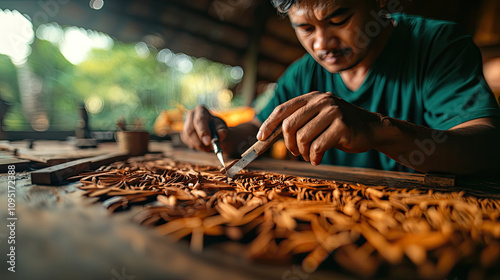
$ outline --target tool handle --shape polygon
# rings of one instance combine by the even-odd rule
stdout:
[[[209,121],[209,126],[211,134],[211,139],[214,140],[219,141],[219,139],[217,131],[215,127],[214,121],[211,118]]]
[[[257,156],[259,156],[262,154],[274,144],[282,135],[282,128],[281,123],[276,130],[266,139],[262,141],[258,141],[253,145],[245,152],[240,156],[243,157],[253,150],[256,152]]]
[[[222,151],[220,147],[219,138],[215,125],[212,119],[210,120],[209,121],[209,126],[211,133],[211,141],[212,147],[214,151],[216,154]]]

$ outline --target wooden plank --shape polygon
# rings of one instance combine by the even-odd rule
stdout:
[[[298,176],[332,180],[340,182],[357,183],[368,185],[377,185],[399,187],[417,187],[424,185],[425,175],[423,174],[388,171],[364,168],[325,165],[313,166],[309,163],[305,162],[282,160],[276,160],[263,157],[260,157],[247,166],[246,169],[253,170],[261,170],[276,173]],[[184,149],[176,149],[169,152],[172,157],[177,160],[191,163],[212,165],[216,160],[214,153],[206,153]]]
[[[15,166],[15,171],[17,172],[24,171],[28,169],[29,160],[19,159],[13,157],[11,158],[0,158],[0,173],[4,173],[8,172],[8,168],[10,164]]]
[[[53,166],[32,172],[31,173],[31,180],[32,184],[50,185],[57,184],[62,182],[69,177],[77,175],[83,172],[88,170],[95,169],[103,165],[110,164],[110,163],[128,158],[128,155],[123,153],[113,153],[95,157],[77,160]]]
[[[500,178],[497,174],[495,178],[495,176],[456,176],[456,186],[465,186],[467,187],[488,195],[495,194],[500,198]]]
[[[500,179],[497,174],[496,177],[462,176],[449,177],[448,175],[438,175],[440,181],[445,182],[444,186],[438,186],[435,183],[436,178],[432,178],[433,174],[427,174],[427,183],[426,180],[426,174],[399,172],[387,171],[363,168],[334,166],[328,165],[313,166],[309,163],[296,161],[276,160],[260,157],[249,165],[246,169],[253,170],[264,170],[270,172],[290,175],[333,180],[340,182],[357,183],[376,186],[401,187],[405,188],[412,187],[427,187],[435,189],[449,190],[450,188],[454,188],[466,190],[477,195],[500,197]],[[213,165],[217,160],[213,153],[205,153],[187,149],[175,148],[164,152],[177,160],[191,163],[200,164]]]
[[[354,183],[358,183],[367,185],[397,187],[415,187],[424,185],[425,175],[421,174],[378,170],[374,169],[325,165],[313,166],[309,163],[303,162],[274,160],[268,159],[264,160],[260,159],[253,162],[247,166],[247,169],[258,170],[262,170],[292,175],[332,180],[340,182]]]
[[[73,161],[49,167],[39,170],[31,172],[31,180],[32,184],[50,185],[55,184],[62,182],[67,178],[78,174],[90,169],[90,159],[81,159],[79,160]]]
[[[361,168],[324,165],[317,166],[313,166],[305,162],[284,161],[260,158],[247,166],[248,170],[262,170],[277,173],[315,178],[334,180],[339,182],[358,183],[365,185],[394,187],[401,188],[414,188],[421,187],[430,188],[436,190],[464,190],[477,196],[492,197],[500,197],[500,178],[496,177],[463,176],[459,176],[435,174],[426,174],[398,172]]]
[[[51,166],[71,161],[78,159],[94,157],[95,156],[100,155],[104,152],[97,150],[93,150],[77,151],[79,150],[71,151],[64,151],[53,149],[54,150],[32,151],[24,149],[18,151],[18,158],[39,162],[47,166]]]
[[[65,141],[41,140],[37,140],[30,144],[28,141],[17,141],[13,142],[5,141],[0,141],[0,150],[13,151],[18,158],[33,161],[39,166],[51,166],[79,159],[93,157],[114,152],[117,152],[116,143],[100,143],[99,148],[80,149],[76,148],[73,142]]]
[[[455,176],[453,175],[432,174],[431,174],[426,174],[424,178],[424,180],[423,184],[427,186],[436,187],[454,187],[455,185]]]
[[[9,142],[11,141],[0,141],[0,150],[3,150],[13,152],[17,150],[18,149]]]

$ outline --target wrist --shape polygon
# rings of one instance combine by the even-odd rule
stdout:
[[[398,130],[394,123],[394,119],[377,113],[378,117],[377,121],[373,127],[373,149],[380,151],[384,149],[387,145],[392,145],[396,142],[397,134]]]

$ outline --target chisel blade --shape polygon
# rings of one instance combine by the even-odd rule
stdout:
[[[222,151],[218,152],[216,152],[216,155],[220,162],[223,166],[224,168],[226,167],[225,164],[222,153]]]
[[[252,150],[249,152],[228,169],[226,171],[226,175],[231,178],[244,168],[255,159],[256,159],[258,155],[255,151],[256,150]]]

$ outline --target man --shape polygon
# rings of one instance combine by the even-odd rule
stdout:
[[[314,165],[321,163],[398,170],[396,162],[419,171],[459,174],[490,174],[497,169],[500,158],[500,110],[483,78],[480,52],[469,36],[465,35],[456,24],[400,14],[379,14],[381,2],[374,0],[301,0],[271,0],[280,12],[287,14],[299,40],[308,53],[290,67],[280,79],[274,97],[253,121],[230,129],[221,120],[211,116],[205,108],[199,106],[188,114],[182,134],[183,141],[192,148],[210,151],[209,120],[214,121],[226,152],[242,151],[240,143],[246,143],[249,135],[256,135],[259,140],[267,138],[278,125],[282,125],[285,144],[292,154],[299,155]],[[387,2],[387,8],[399,8],[395,0]]]

